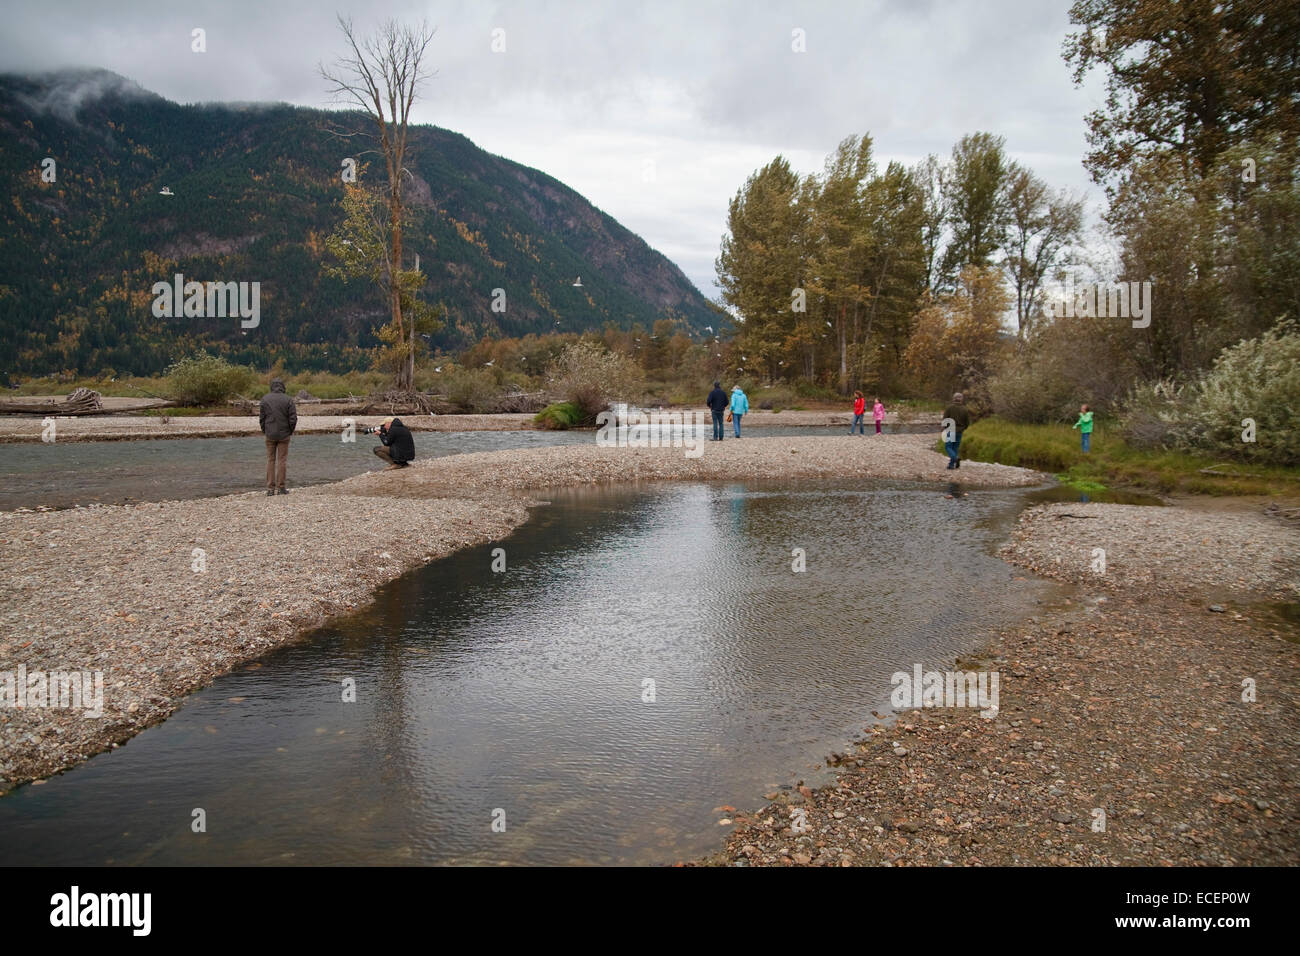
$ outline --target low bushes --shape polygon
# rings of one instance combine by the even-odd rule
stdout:
[[[1257,338],[1246,340],[1223,350],[1205,376],[1182,389],[1169,382],[1146,383],[1134,389],[1126,404],[1122,424],[1123,435],[1131,444],[1144,448],[1183,448],[1268,466],[1294,467],[1300,464],[1300,380],[1300,328],[1287,319]]]
[[[642,387],[641,371],[626,357],[588,342],[579,342],[566,348],[548,370],[550,390],[581,410],[583,423],[593,420],[598,413],[607,409],[612,402],[638,395]]]
[[[245,366],[232,365],[219,357],[200,351],[169,366],[165,373],[165,386],[168,398],[184,406],[206,406],[220,404],[238,396],[250,389],[254,376],[253,371]]]

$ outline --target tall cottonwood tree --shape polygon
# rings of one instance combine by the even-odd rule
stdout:
[[[1186,378],[1207,366],[1220,349],[1242,337],[1255,335],[1296,308],[1295,273],[1300,251],[1294,225],[1300,161],[1300,4],[1285,0],[1076,0],[1070,11],[1071,22],[1080,28],[1067,38],[1063,52],[1078,84],[1094,68],[1104,72],[1108,94],[1104,107],[1087,116],[1090,151],[1084,161],[1094,180],[1105,186],[1111,202],[1106,218],[1121,240],[1121,262],[1128,277],[1153,282],[1153,312],[1150,327],[1133,333],[1127,349],[1138,358],[1143,376]]]
[[[372,37],[358,38],[351,20],[339,16],[338,21],[349,50],[331,67],[320,66],[320,72],[337,99],[360,109],[369,120],[384,165],[387,220],[384,269],[379,281],[390,306],[390,325],[380,333],[381,339],[406,351],[406,359],[396,370],[394,386],[401,391],[412,390],[416,347],[416,323],[404,315],[404,305],[411,302],[414,279],[403,279],[404,177],[409,177],[408,127],[412,110],[423,84],[433,73],[426,66],[426,53],[435,31],[424,21],[412,27],[388,19]]]
[[[799,316],[792,291],[803,287],[809,240],[808,206],[799,200],[803,183],[784,158],[779,156],[750,177],[729,203],[727,227],[715,268],[724,301],[739,313],[736,341],[753,363],[765,368],[770,378],[776,372],[786,341],[794,335]]]
[[[944,236],[948,218],[948,210],[944,188],[947,166],[932,153],[912,168],[911,174],[921,196],[921,222],[924,262],[924,280],[926,289],[933,290],[940,284],[940,273],[942,264]]]
[[[1279,135],[1285,147],[1295,144],[1300,131],[1300,4],[1287,0],[1078,0],[1070,8],[1070,21],[1081,28],[1067,37],[1062,52],[1078,84],[1095,67],[1105,71],[1107,94],[1104,107],[1087,115],[1090,152],[1083,161],[1097,183],[1113,188],[1147,159],[1166,154],[1178,157],[1181,174],[1190,180],[1211,177],[1219,155],[1235,143]]]
[[[1005,138],[982,132],[965,135],[954,147],[943,184],[950,240],[945,250],[941,269],[942,287],[951,288],[956,275],[966,266],[987,267],[1001,245],[1005,229],[1005,187],[1015,167],[1004,154]]]
[[[1018,335],[1022,340],[1040,306],[1040,296],[1045,279],[1058,264],[1070,245],[1078,240],[1083,227],[1083,202],[1063,193],[1053,193],[1045,183],[1028,170],[1016,168],[1008,179],[1005,195],[1005,226],[1002,245],[1003,265],[1015,295]]]

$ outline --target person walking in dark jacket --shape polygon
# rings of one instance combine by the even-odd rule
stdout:
[[[286,483],[287,458],[290,439],[296,428],[297,414],[295,402],[286,394],[284,382],[278,378],[271,381],[270,392],[261,399],[259,410],[259,427],[265,438],[267,457],[266,477],[267,495],[287,494]]]
[[[956,469],[960,467],[959,451],[963,432],[970,425],[970,413],[964,403],[964,395],[959,391],[953,395],[952,403],[944,409],[943,416],[945,420],[951,420],[953,424],[944,428],[944,436],[945,448],[949,457],[948,469]]]
[[[390,469],[406,467],[415,458],[413,436],[409,429],[397,418],[391,417],[384,420],[377,431],[382,445],[374,447],[374,453],[383,460],[387,462]]]
[[[713,389],[709,394],[706,402],[712,414],[713,430],[713,440],[722,442],[724,433],[724,416],[729,402],[727,394],[722,390],[720,382],[715,381]]]

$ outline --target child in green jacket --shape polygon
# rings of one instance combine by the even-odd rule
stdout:
[[[1090,440],[1093,427],[1093,413],[1087,404],[1081,406],[1079,419],[1072,428],[1081,428],[1081,448],[1084,453],[1090,452]]]

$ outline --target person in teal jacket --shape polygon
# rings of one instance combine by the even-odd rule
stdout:
[[[1090,440],[1093,427],[1093,413],[1087,404],[1081,406],[1079,419],[1072,428],[1081,428],[1081,448],[1084,453],[1090,452]]]
[[[730,407],[733,419],[734,434],[736,438],[741,438],[741,417],[749,411],[749,405],[747,397],[738,384],[733,387],[730,402]]]

